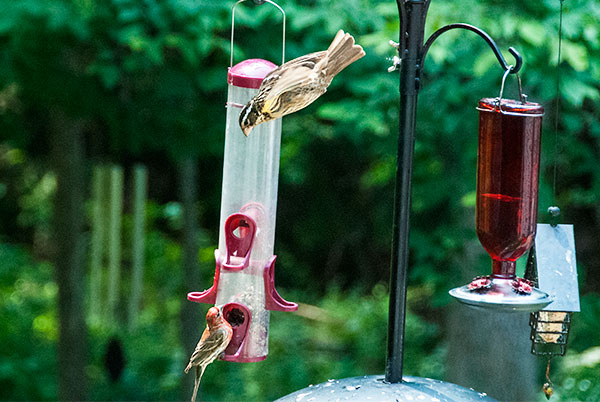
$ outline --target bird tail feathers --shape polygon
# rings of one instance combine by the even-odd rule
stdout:
[[[365,53],[362,47],[355,43],[353,36],[348,33],[344,33],[344,30],[339,30],[329,47],[327,51],[328,62],[327,63],[327,76],[331,79],[346,67],[355,61],[363,57]]]
[[[196,372],[194,389],[193,394],[191,400],[191,402],[195,402],[196,400],[197,394],[201,379],[205,369],[205,367],[201,365],[197,366],[196,367]]]

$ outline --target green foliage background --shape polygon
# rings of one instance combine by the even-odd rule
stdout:
[[[56,286],[48,259],[51,249],[49,238],[55,180],[48,168],[49,112],[58,109],[85,120],[88,162],[111,161],[127,166],[140,161],[150,168],[150,199],[147,210],[145,299],[137,331],[123,334],[128,365],[118,386],[110,385],[102,364],[103,347],[113,330],[89,321],[90,360],[86,374],[91,380],[90,399],[176,399],[185,359],[179,340],[179,311],[184,300],[175,190],[174,164],[186,157],[196,157],[200,167],[198,208],[202,228],[198,243],[203,281],[198,287],[208,286],[213,270],[212,251],[217,241],[229,41],[231,1],[185,0],[0,0],[0,312],[0,399],[55,399]],[[368,0],[280,1],[288,16],[286,59],[325,48],[339,28],[352,33],[368,54],[337,77],[325,96],[306,109],[284,119],[281,158],[277,238],[278,284],[286,298],[321,307],[316,317],[273,313],[269,358],[259,365],[237,365],[217,361],[203,381],[203,398],[210,400],[269,400],[328,378],[381,373],[384,367],[387,308],[387,286],[398,119],[398,76],[385,72],[394,51],[386,42],[399,36],[396,2]],[[597,254],[600,223],[600,3],[578,0],[564,1],[559,122],[555,120],[559,0],[528,2],[479,0],[431,1],[426,33],[452,22],[467,22],[486,30],[504,50],[514,45],[525,58],[522,76],[525,93],[545,107],[539,217],[544,222],[546,208],[554,202],[563,209],[563,221],[575,223],[583,311],[575,316],[570,342],[571,359],[559,364],[557,394],[561,400],[599,400],[600,362],[586,367],[577,356],[591,353],[597,344],[600,282]],[[406,374],[444,378],[444,314],[449,288],[460,284],[453,268],[464,251],[464,245],[476,237],[472,224],[475,186],[477,99],[497,95],[502,71],[485,43],[471,32],[448,32],[433,45],[427,58],[419,106],[414,172]],[[252,57],[280,61],[280,16],[272,7],[239,6],[236,21],[235,62]],[[553,194],[554,162],[557,166],[556,201]],[[507,89],[515,97],[516,84],[511,76]],[[479,271],[489,270],[485,261]]]

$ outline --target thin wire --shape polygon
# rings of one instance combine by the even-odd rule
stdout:
[[[264,1],[274,6],[281,12],[282,16],[282,65],[285,61],[285,53],[286,31],[286,16],[285,12],[278,4],[271,0],[266,0]],[[234,66],[233,65],[233,58],[234,42],[235,20],[235,10],[238,4],[247,1],[245,0],[238,0],[234,5],[232,9],[231,25],[230,46],[230,67]]]
[[[512,65],[510,65],[505,71],[502,78],[501,86],[499,95],[498,100],[498,104],[501,105],[502,98],[505,84],[506,79],[509,74],[514,66]]]
[[[553,204],[556,205],[556,188],[557,176],[558,154],[558,127],[559,117],[560,95],[560,68],[561,58],[562,36],[563,10],[563,4],[564,0],[560,0],[560,12],[558,36],[559,36],[558,49],[557,63],[556,84],[556,94],[555,117],[555,132],[554,155],[553,182]]]
[[[545,376],[546,376],[546,381],[547,379],[548,384],[552,386],[553,384],[549,376],[550,370],[550,365],[552,357],[553,356],[549,356],[547,360],[547,364]]]
[[[267,2],[271,4],[277,8],[282,14],[282,64],[286,63],[285,62],[285,52],[286,32],[286,16],[285,12],[282,7],[281,7],[276,3],[274,1],[268,0],[264,0]]]

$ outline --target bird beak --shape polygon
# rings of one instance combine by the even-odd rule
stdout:
[[[248,126],[243,128],[242,129],[243,133],[247,138],[252,129],[252,127]]]

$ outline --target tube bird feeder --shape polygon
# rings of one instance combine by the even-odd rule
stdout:
[[[254,362],[264,360],[268,353],[268,331],[271,311],[297,311],[297,304],[286,301],[279,295],[274,286],[274,272],[275,266],[274,243],[281,135],[281,118],[257,126],[249,137],[244,136],[238,122],[241,108],[255,96],[264,78],[276,65],[264,59],[249,59],[229,67],[227,76],[228,91],[219,241],[215,256],[216,268],[212,287],[202,292],[192,292],[187,295],[189,301],[214,304],[222,308],[224,317],[233,326],[233,337],[222,360],[238,362]],[[232,44],[234,25],[232,16]]]

